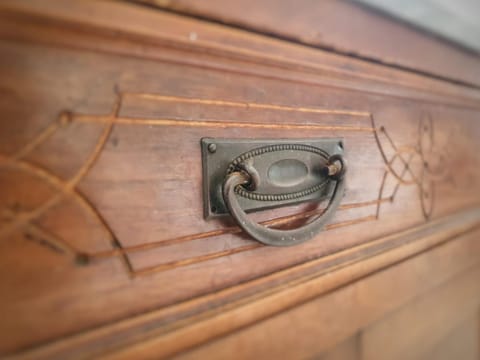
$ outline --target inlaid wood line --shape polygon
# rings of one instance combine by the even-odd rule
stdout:
[[[450,87],[459,87],[449,82],[435,80],[434,85],[423,85],[424,78],[408,73],[409,77],[416,80],[416,86],[409,81],[403,81],[397,78],[393,79],[379,75],[367,74],[363,72],[358,72],[314,62],[302,60],[291,60],[285,56],[268,54],[264,52],[231,46],[225,43],[220,46],[214,41],[202,39],[197,39],[193,42],[186,37],[164,33],[153,36],[145,33],[134,33],[119,27],[103,27],[96,24],[67,22],[54,18],[48,18],[48,22],[40,22],[40,26],[47,27],[62,26],[62,33],[68,28],[76,32],[98,36],[102,33],[107,39],[111,40],[111,30],[114,29],[116,38],[121,36],[123,40],[129,41],[134,44],[143,43],[157,47],[177,49],[184,51],[206,54],[217,57],[259,65],[266,65],[284,70],[297,71],[323,76],[327,72],[374,81],[384,84],[393,84],[402,86],[406,88],[414,89],[441,96],[446,99],[454,97],[463,100],[471,101],[472,99],[452,93],[438,91],[435,86],[437,82],[446,84]],[[14,9],[2,9],[2,11],[13,17],[18,17],[20,21],[30,18],[32,22],[42,19],[41,15],[28,14]],[[257,38],[263,41],[265,37],[247,32],[243,33],[238,30],[238,35],[247,35],[251,38]],[[114,52],[112,48],[107,49],[91,46],[87,48],[92,51]],[[291,49],[310,50],[306,46],[298,44],[288,44]],[[280,40],[269,39],[270,43],[277,45],[285,45]],[[187,57],[178,57],[175,61],[176,65],[185,61]],[[75,47],[74,43],[70,42],[68,46]],[[121,52],[122,55],[129,55],[129,52]],[[365,62],[358,62],[365,66]],[[145,59],[148,55],[141,57]]]
[[[75,257],[78,253],[78,250],[63,239],[58,237],[35,224],[31,223],[27,223],[25,227],[26,229],[25,234],[28,235],[30,234],[40,240],[48,242],[50,246],[64,253],[68,253],[71,257]],[[16,212],[5,207],[2,211],[2,217],[9,219],[13,219],[17,214]]]
[[[72,120],[71,113],[66,112],[62,112],[55,122],[52,123],[13,155],[9,157],[0,156],[0,167],[14,167],[41,178],[59,191],[37,208],[33,210],[19,214],[14,213],[10,218],[10,222],[4,227],[0,229],[0,238],[7,236],[19,228],[25,227],[30,231],[35,233],[55,245],[59,243],[58,238],[48,233],[36,225],[31,222],[40,217],[50,209],[62,201],[65,196],[72,196],[83,209],[88,213],[93,214],[96,219],[102,224],[102,228],[108,233],[109,243],[116,248],[121,247],[121,245],[108,224],[98,211],[76,187],[81,180],[93,166],[101,152],[108,138],[113,126],[113,119],[117,116],[120,109],[122,99],[120,94],[117,94],[117,100],[110,116],[111,120],[108,122],[98,140],[94,149],[82,166],[70,180],[65,181],[56,176],[50,171],[28,162],[21,159],[27,155],[39,145],[47,140],[59,127],[68,125]],[[131,272],[133,269],[128,257],[121,255],[120,258],[125,267]],[[68,247],[70,253],[75,252],[77,256],[82,255],[65,241],[61,241],[63,249]]]
[[[411,160],[407,162],[407,161],[403,162],[403,169],[400,174],[393,169],[393,164],[397,158],[400,158],[399,154],[395,153],[387,164],[386,171],[390,174],[396,179],[399,184],[404,185],[421,185],[421,181],[418,180],[418,178],[414,177],[410,168],[410,162],[414,158],[410,156]],[[405,180],[404,177],[408,172],[413,179],[411,180]]]
[[[75,347],[98,336],[103,337],[115,329],[115,333],[143,328],[154,329],[141,337],[142,341],[149,338],[165,335],[232,310],[238,309],[261,299],[281,293],[285,290],[295,291],[297,286],[301,286],[328,273],[330,274],[398,248],[406,249],[406,245],[417,243],[415,247],[393,255],[396,261],[390,262],[389,258],[355,277],[351,278],[347,283],[354,281],[382,270],[390,266],[397,264],[477,230],[480,229],[480,223],[478,219],[472,225],[460,227],[453,232],[451,226],[459,217],[461,221],[467,220],[464,214],[450,215],[394,234],[390,234],[350,248],[317,259],[306,261],[295,266],[278,270],[270,274],[224,288],[216,292],[206,294],[171,305],[166,306],[134,316],[121,319],[113,325],[109,324],[99,326],[78,332],[22,350],[19,354],[54,353],[62,350],[68,340],[72,342],[67,347]],[[424,230],[436,228],[443,225],[448,235],[430,240]],[[201,308],[201,304],[209,304],[213,300],[219,305],[202,310],[192,314],[190,310],[194,307]],[[177,316],[174,324],[161,322],[158,325],[159,319],[176,312]],[[253,324],[284,310],[284,307],[248,324]],[[309,300],[310,298],[294,299],[290,306],[298,305]],[[247,286],[259,290],[241,295]],[[317,292],[315,296],[331,291],[332,287]],[[418,242],[414,234],[418,232],[422,233],[422,239]],[[118,344],[113,347],[118,350],[125,344]],[[106,348],[101,348],[103,354]],[[478,211],[480,204],[475,207]],[[267,288],[264,284],[271,284]]]
[[[14,168],[20,170],[44,180],[60,192],[63,192],[64,196],[71,196],[76,202],[86,213],[91,215],[99,221],[107,235],[109,243],[113,248],[120,248],[119,243],[111,228],[97,209],[90,202],[88,198],[75,187],[69,191],[64,181],[50,171],[30,162],[24,160],[20,160],[14,155],[8,159],[0,155],[0,168]],[[67,246],[72,251],[67,251],[76,255],[80,255],[83,253],[80,250],[76,249],[65,241],[43,230],[32,222],[34,218],[24,223],[27,229],[26,233],[34,232],[38,235],[43,234],[42,238],[48,241],[51,241],[54,245],[61,241],[64,247]],[[17,215],[11,212],[7,207],[2,210],[7,214],[8,220],[13,221]],[[41,215],[35,216],[40,217]]]
[[[11,160],[16,160],[20,159],[24,157],[34,149],[41,144],[50,138],[50,136],[54,134],[59,127],[65,125],[65,121],[63,116],[59,116],[56,121],[51,123],[42,131],[34,138],[30,141],[22,148],[13,155],[11,156]]]
[[[399,181],[401,181],[406,184],[410,184],[410,182],[403,180],[403,177],[394,172],[392,166],[393,162],[397,157],[403,163],[404,167],[412,178],[412,182],[415,184],[420,185],[421,181],[417,178],[410,168],[408,161],[403,158],[402,153],[419,154],[423,164],[423,154],[418,150],[412,147],[405,146],[401,148],[398,148],[393,141],[386,129],[382,126],[380,129],[381,133],[384,135],[395,152],[395,154],[391,161],[388,162],[390,171],[397,179]],[[420,139],[422,137],[420,133],[419,135]]]
[[[206,310],[198,315],[178,320],[176,324],[172,326],[167,325],[153,336],[157,337],[167,336],[176,331],[219,315],[220,311],[226,312],[238,309],[256,301],[260,301],[263,297],[274,296],[286,290],[286,287],[278,287],[271,292],[269,291],[262,292],[262,297],[253,296],[249,296],[245,299],[240,300],[228,305],[220,306],[220,309]],[[316,296],[323,296],[342,287],[348,285],[389,268],[408,261],[444,245],[461,237],[475,232],[480,228],[480,224],[476,224],[437,243],[401,258],[395,260],[387,264],[383,264],[376,269],[356,277],[355,276],[341,285],[325,291],[319,291]],[[380,255],[391,249],[374,252],[371,256],[367,256],[359,259],[354,259],[347,261],[340,265],[336,264],[324,271],[320,271],[313,276],[306,276],[299,281],[293,281],[288,283],[289,287],[294,289],[316,278],[342,270],[349,266],[354,266],[360,262]],[[240,331],[253,326],[278,315],[279,311],[273,311],[254,320],[245,325],[236,327],[234,330],[228,331],[220,335],[216,335],[196,345],[185,347],[173,355],[180,355],[212,341],[216,341],[230,334],[235,331]],[[314,297],[313,295],[288,306],[284,306],[280,311],[287,311],[295,307],[301,306],[312,300]],[[467,273],[474,269],[478,269],[478,262],[463,269],[462,273]],[[126,344],[119,344],[117,348],[110,350],[109,354],[121,353],[122,349]],[[150,337],[144,336],[142,341],[148,341]],[[443,284],[441,283],[434,286],[434,290]],[[133,344],[138,343],[134,339]]]
[[[387,160],[386,154],[381,147],[382,156],[387,166],[387,171],[393,175],[399,182],[405,185],[411,185],[415,184],[419,185],[422,183],[416,177],[411,170],[406,160],[401,156],[401,152],[394,143],[385,128],[383,126],[376,130],[377,138],[378,136],[378,131],[385,135],[385,137],[395,152],[391,160]],[[403,177],[398,172],[393,169],[393,162],[397,159],[395,158],[399,158],[402,162],[407,171],[412,178],[412,181],[404,180]],[[410,148],[406,148],[409,150],[405,150],[409,153],[416,151]]]
[[[418,188],[420,200],[421,200],[422,211],[425,218],[429,219],[433,211],[436,200],[435,182],[431,181],[430,182],[430,194],[428,194],[423,186]],[[431,198],[430,203],[430,207],[427,209],[425,202],[427,200],[427,196]]]
[[[50,171],[30,162],[22,160],[5,159],[0,156],[0,168],[13,168],[35,176],[45,181],[60,192],[64,192],[64,196],[72,196],[75,201],[89,214],[92,215],[99,220],[102,224],[106,225],[106,222],[98,211],[89,201],[77,188],[73,188],[69,192],[65,185],[65,181],[54,174]],[[108,230],[108,226],[107,225],[107,231],[112,238],[113,236],[112,230]]]
[[[236,75],[247,76],[269,80],[274,80],[297,84],[326,88],[360,92],[366,94],[385,96],[385,92],[379,90],[377,91],[370,88],[351,85],[342,85],[338,83],[346,81],[338,81],[333,80],[329,83],[326,79],[320,80],[285,76],[274,74],[266,74],[265,71],[255,71],[235,68],[226,66],[214,65],[208,65],[203,62],[200,62],[193,59],[181,58],[170,59],[168,58],[161,58],[154,56],[150,56],[151,60],[176,65],[182,65],[212,71],[223,73],[228,72]],[[401,94],[396,94],[389,92],[388,97],[416,102],[443,106],[447,105],[453,108],[459,108],[463,110],[480,111],[480,106],[476,106],[472,104],[473,98],[459,96],[455,97],[460,101],[462,100],[469,103],[468,105],[464,104],[457,104],[448,100],[455,96],[444,95],[445,100],[440,100],[433,98],[422,98],[420,99]],[[120,51],[119,55],[134,57],[144,59],[148,56],[138,56]],[[435,95],[435,93],[425,91],[428,93]]]
[[[135,269],[132,274],[133,277],[148,275],[159,272],[171,270],[180,267],[186,266],[235,254],[265,247],[265,245],[258,243],[248,245],[209,254],[193,257],[186,259],[175,261],[141,269]],[[326,225],[324,229],[327,231],[347,226],[376,220],[376,216],[367,216],[351,220]],[[243,233],[240,229],[231,233]]]
[[[397,182],[391,195],[387,198],[390,203],[393,203],[396,195],[401,185],[410,185],[416,183],[410,183],[403,181],[397,181]],[[381,186],[380,184],[378,199],[384,199],[383,194],[386,181],[388,174],[392,174],[387,168],[384,173],[382,177]],[[379,219],[381,204],[379,200],[377,204],[376,215],[376,219]],[[402,178],[406,174],[408,169],[405,164],[399,177]],[[407,164],[409,164],[413,158],[414,154],[410,154],[408,161],[407,159]],[[394,156],[390,162],[394,162],[395,156]]]
[[[402,184],[402,182],[398,181],[397,184],[396,184],[391,196],[392,201],[393,201],[399,189]],[[405,163],[402,171],[400,175],[401,177],[402,178],[404,177],[407,172],[407,166]],[[407,164],[410,164],[413,159],[415,154],[410,154],[409,158],[407,160]]]
[[[151,119],[139,118],[119,117],[113,120],[115,124],[133,125],[168,126],[195,127],[235,128],[271,129],[286,130],[314,130],[337,131],[347,131],[370,132],[374,132],[374,128],[366,127],[342,126],[331,126],[307,124],[305,125],[291,124],[258,123],[246,122],[242,122],[211,120],[204,120],[200,121],[196,120],[168,119]],[[73,114],[75,121],[84,122],[102,123],[107,121],[108,117],[104,116]]]
[[[86,51],[97,53],[115,54],[125,57],[137,58],[143,60],[148,59],[160,62],[200,68],[224,73],[227,72],[245,76],[253,76],[259,78],[272,79],[301,84],[359,91],[363,93],[378,95],[385,95],[385,91],[376,91],[371,89],[365,88],[360,89],[353,85],[347,86],[333,83],[302,79],[295,79],[280,75],[266,74],[263,72],[257,72],[217,65],[208,65],[204,62],[200,62],[191,57],[177,57],[174,59],[167,58],[164,54],[153,56],[149,54],[145,54],[139,55],[132,52],[109,48],[96,48],[79,44],[70,43],[59,43],[49,39],[30,39],[0,33],[1,38],[17,42],[25,42],[75,50]],[[447,105],[453,107],[478,111],[480,110],[480,106],[476,106],[471,102],[476,98],[450,94],[441,92],[437,93],[430,88],[416,88],[409,83],[401,84],[400,85],[435,95],[444,96],[444,100],[431,98],[427,99],[421,98],[421,99],[410,97],[405,95],[389,93],[388,96],[393,98],[406,99],[410,101],[434,104],[443,106]],[[468,105],[449,102],[451,97],[471,103]],[[395,84],[393,80],[386,79],[382,82],[386,84]],[[293,72],[298,71],[297,66],[290,70]],[[357,77],[359,73],[353,73],[352,77]],[[167,43],[163,47],[169,47]],[[192,50],[185,48],[184,51]],[[81,32],[86,32],[83,28]]]
[[[239,253],[253,250],[259,248],[264,247],[265,245],[258,243],[248,245],[209,254],[194,257],[153,266],[140,269],[133,271],[133,277],[149,275],[156,273],[175,269],[176,268],[195,264]],[[329,230],[360,223],[377,220],[375,216],[367,216],[362,218],[326,225],[325,230]]]
[[[383,195],[384,187],[386,182],[387,174],[388,176],[388,171],[384,171],[384,173],[382,177],[382,179],[379,190],[378,199],[378,200],[382,199]],[[379,219],[381,206],[380,207],[380,203],[379,202],[376,208],[376,212],[375,216],[377,220]],[[392,200],[390,197],[390,202],[392,202]]]
[[[161,40],[166,40],[164,46],[168,47],[177,48],[186,51],[194,51],[202,53],[207,53],[219,57],[247,62],[259,65],[263,65],[274,66],[281,69],[292,70],[296,71],[300,70],[305,73],[309,73],[317,75],[324,76],[324,72],[345,75],[378,82],[384,84],[392,84],[403,86],[407,88],[419,90],[446,97],[455,97],[461,99],[472,100],[453,93],[449,93],[436,90],[433,86],[415,86],[410,82],[399,80],[398,78],[394,80],[378,75],[368,74],[364,72],[351,71],[315,62],[300,60],[293,61],[285,56],[274,55],[263,52],[241,48],[223,43],[219,46],[216,42],[200,39],[193,42],[186,38],[179,36],[172,36],[169,34],[162,34],[163,38],[153,38],[154,45],[158,46]],[[124,35],[128,36],[132,36],[139,40],[147,38],[149,36],[136,36],[125,31]],[[423,78],[415,76],[415,79],[422,82]],[[306,48],[300,45],[295,46],[304,49]],[[256,37],[262,38],[260,35]],[[448,85],[453,86],[449,82]]]
[[[202,233],[195,235],[186,236],[168,240],[117,249],[110,251],[87,254],[92,261],[115,257],[123,254],[137,252],[184,242],[228,234],[232,234],[243,233],[239,227],[231,227],[223,229]],[[178,267],[186,266],[222,257],[256,249],[264,246],[263,244],[255,243],[252,244],[209,254],[189,258],[148,267],[144,269],[133,269],[131,276],[134,277],[141,276],[163,271],[172,270]],[[295,220],[306,218],[316,215],[320,215],[325,209],[321,209],[283,217],[261,222],[261,224],[268,226],[283,225],[288,224]],[[377,220],[374,215],[364,217],[326,225],[324,230],[327,231],[342,227]],[[346,208],[375,205],[376,201],[371,201],[364,204],[348,204]],[[387,202],[391,199],[385,199]]]
[[[225,122],[170,119],[146,119],[124,118],[119,117],[124,96],[141,97],[161,101],[183,102],[217,106],[232,106],[263,109],[278,109],[284,111],[297,111],[330,113],[344,110],[309,108],[297,108],[272,104],[235,102],[226,100],[191,98],[143,93],[121,93],[117,91],[117,100],[114,109],[110,115],[89,115],[70,113],[62,113],[62,121],[57,121],[58,125],[75,121],[89,121],[106,123],[105,128],[108,133],[103,132],[92,154],[95,160],[101,151],[100,144],[103,147],[115,123],[150,125],[155,124],[164,126],[173,123],[177,125],[204,126],[218,125],[225,127]],[[129,270],[130,275],[134,276],[137,270],[133,269],[127,254],[132,252],[149,250],[153,248],[216,236],[228,233],[237,233],[241,230],[237,228],[230,228],[218,230],[129,247],[122,247],[105,222],[105,227],[111,236],[114,249],[97,253],[79,253],[84,261],[120,256]],[[357,116],[364,116],[368,113],[372,128],[359,127],[363,130],[374,132],[376,143],[381,153],[388,170],[399,177],[400,183],[410,185],[402,179],[408,169],[408,163],[404,163],[404,167],[400,176],[392,169],[391,164],[399,154],[399,150],[387,133],[387,137],[396,154],[390,161],[386,160],[372,113],[352,112]],[[388,201],[393,202],[393,196],[383,200],[383,188],[387,176],[383,177],[378,199],[366,203],[377,205],[375,216],[369,216],[327,226],[326,230],[373,220],[379,218],[381,203]],[[146,272],[151,273],[154,268],[162,270],[223,256],[224,251],[168,264],[162,264],[153,267]],[[42,175],[66,193],[75,193],[75,186],[87,172],[81,169],[77,175],[70,182],[73,186],[57,180],[46,171]],[[295,220],[321,214],[322,210],[318,210],[283,218],[273,219],[263,223],[268,226],[287,224]],[[21,150],[19,154],[25,154],[51,135],[57,127],[52,125],[42,132]],[[332,129],[359,129],[358,127],[341,127],[314,125],[308,125],[308,128]],[[239,127],[244,126],[273,126],[271,124],[243,123],[231,122],[229,126]],[[291,126],[302,129],[302,125],[274,124],[274,128],[287,129]],[[415,149],[407,147],[401,147],[402,151],[414,153]],[[233,253],[251,250],[247,245],[244,250],[230,249]],[[349,204],[349,208],[365,206],[361,204]],[[95,161],[87,160],[90,168]],[[80,201],[85,205],[88,202],[84,199]],[[59,193],[53,200],[61,198]],[[382,132],[387,132],[381,127]],[[50,206],[48,200],[46,205]],[[36,209],[32,213],[40,210]],[[100,215],[96,217],[102,219]]]
[[[433,125],[433,120],[428,112],[427,114],[426,112],[426,120],[428,123],[428,125],[425,125],[425,118],[422,118],[422,120],[419,124],[418,129],[418,133],[421,134],[425,131],[429,130],[428,134],[430,141],[430,147],[433,147],[434,141],[434,133],[435,129]],[[419,137],[418,145],[420,149],[423,149],[423,136]]]
[[[285,105],[251,102],[243,102],[228,100],[197,98],[184,97],[176,96],[145,93],[137,93],[123,92],[124,97],[129,97],[153,100],[161,102],[173,102],[219,106],[238,107],[248,109],[262,109],[310,113],[341,115],[355,116],[367,118],[369,121],[370,112],[354,111],[335,109],[325,109],[313,107],[298,107]]]
[[[93,259],[99,259],[113,257],[123,253],[133,253],[161,247],[169,246],[181,243],[229,234],[243,233],[240,227],[235,226],[179,237],[171,239],[163,240],[147,243],[131,246],[125,246],[120,249],[116,249],[94,253],[87,253]],[[287,225],[294,221],[322,214],[325,209],[322,208],[291,215],[276,218],[260,222],[260,224],[271,227],[272,226]],[[346,210],[354,208],[373,206],[383,202],[391,202],[390,198],[357,203],[340,205],[338,210]],[[330,224],[325,227],[326,230],[338,227],[345,226],[346,222],[340,222],[342,223]]]
[[[204,255],[192,257],[185,259],[166,263],[149,267],[141,268],[143,269],[134,270],[133,275],[135,277],[143,276],[161,272],[176,269],[174,268],[182,267],[199,263],[219,258],[239,253],[248,251],[262,247],[264,247],[264,245],[257,242],[257,243],[247,245],[236,248],[226,250]]]
[[[97,146],[94,152],[73,178],[65,183],[63,191],[56,194],[37,208],[27,213],[22,214],[18,216],[4,228],[0,230],[0,238],[9,235],[13,231],[40,216],[57,204],[63,199],[65,193],[71,192],[72,190],[90,168],[99,153],[100,148]],[[112,126],[107,125],[101,137],[103,143],[111,127]]]
[[[50,242],[54,246],[59,246],[59,241],[39,229],[30,222],[61,200],[60,195],[73,195],[82,206],[89,212],[94,212],[97,218],[103,220],[98,213],[78,191],[75,187],[87,171],[81,169],[74,178],[70,180],[70,186],[50,172],[20,159],[46,140],[62,125],[66,125],[78,119],[76,114],[63,112],[58,119],[27,144],[9,159],[4,160],[3,166],[8,164],[41,177],[54,186],[60,193],[40,207],[41,212],[37,209],[29,213],[11,217],[13,221],[13,230],[23,225]],[[133,250],[128,248],[125,250],[114,241],[115,250],[97,254],[84,253],[69,247],[69,253],[85,256],[88,262],[90,258],[121,257],[131,276],[137,276],[163,270],[168,270],[180,266],[184,266],[244,251],[248,251],[256,248],[258,244],[250,245],[211,254],[159,265],[146,269],[134,270],[127,256],[128,252]],[[169,241],[165,241],[160,245],[165,246],[169,244],[184,241],[220,235],[228,232],[235,233],[240,232],[239,227],[215,232],[209,232],[195,236],[188,236],[181,239],[173,239]],[[110,116],[101,116],[102,122],[107,122],[108,135],[111,131],[111,125],[117,120],[124,94],[119,94],[116,107]],[[274,225],[284,224],[297,219],[308,217],[322,212],[317,211],[291,216],[285,219],[274,219],[264,223]],[[185,99],[189,101],[194,101],[202,103],[206,101],[213,105],[225,104],[223,100]],[[299,111],[319,111],[329,114],[330,110],[304,108]],[[105,221],[101,221],[109,233],[112,242],[115,237]],[[251,106],[251,104],[245,104],[230,101],[229,106]],[[276,108],[276,105],[266,104],[259,104],[258,108]],[[103,145],[108,137],[104,132],[98,141]],[[15,218],[27,217],[25,221],[15,226]],[[92,156],[96,158],[102,150],[97,145]],[[294,107],[280,107],[281,110],[296,111]],[[337,227],[348,225],[353,222],[349,222],[344,225],[340,224],[331,224]],[[350,207],[359,207],[363,204],[350,204]],[[155,243],[144,248],[152,248],[159,245]],[[94,160],[87,160],[87,163],[93,165]],[[69,245],[61,243],[63,249]],[[132,248],[137,252],[140,248]],[[177,97],[177,101],[183,98]]]
[[[49,209],[61,200],[61,195],[73,195],[76,199],[88,212],[93,213],[101,222],[109,233],[114,250],[105,252],[100,257],[104,257],[108,254],[113,254],[121,257],[130,274],[136,273],[127,257],[127,251],[122,251],[122,247],[107,224],[93,206],[78,191],[75,186],[82,179],[87,171],[80,169],[76,176],[68,182],[63,181],[50,172],[20,159],[46,140],[61,126],[67,125],[73,121],[77,121],[80,115],[67,112],[62,112],[56,121],[47,127],[15,154],[3,161],[3,165],[7,164],[15,166],[25,171],[32,173],[53,185],[60,193],[33,211],[13,217],[10,224],[13,230],[23,225],[28,229],[32,229],[38,234],[42,233],[31,222]],[[164,97],[153,94],[153,98],[162,100],[195,102],[212,105],[243,106],[262,109],[273,109],[286,111],[315,112],[339,114],[335,110],[312,108],[298,108],[271,104],[230,102],[222,100],[216,100],[174,97]],[[117,120],[125,94],[118,92],[116,104],[111,114],[106,116],[98,116],[106,126],[108,133],[103,132],[91,157],[95,160],[101,151],[99,144],[103,145],[106,141],[113,125]],[[315,213],[308,213],[289,217],[285,219],[273,219],[264,223],[271,225],[287,223],[296,219],[305,218]],[[209,232],[195,236],[187,236],[180,240],[190,240],[223,234],[230,232],[240,232],[240,229],[230,229],[220,232]],[[83,261],[89,261],[91,254],[76,251]],[[221,254],[212,254],[204,258],[190,260],[196,262],[221,256]],[[50,239],[53,246],[58,243],[53,237],[43,236],[46,240]],[[347,113],[353,116],[365,116],[365,113],[357,112]],[[178,242],[178,238],[171,241],[164,241],[162,245]],[[87,165],[93,166],[94,160],[87,160]],[[188,260],[173,265],[189,264]],[[164,263],[157,269],[169,268]],[[363,204],[351,204],[350,207],[359,207]],[[15,224],[19,219],[26,218],[22,223]],[[131,93],[135,95],[145,96],[149,94]],[[234,253],[241,250],[231,249]],[[243,251],[250,250],[247,246]],[[6,159],[2,156],[1,161]]]
[[[384,127],[377,128],[375,124],[375,120],[372,113],[370,116],[375,139],[382,158],[386,166],[386,172],[393,175],[397,182],[392,197],[396,194],[400,185],[416,185],[418,189],[420,202],[424,218],[428,220],[433,212],[435,200],[435,181],[440,181],[445,179],[434,173],[431,174],[423,152],[422,141],[424,125],[424,117],[420,120],[418,128],[418,147],[409,146],[397,147]],[[385,135],[388,142],[395,152],[392,158],[388,160],[379,137],[379,132]],[[421,180],[414,174],[410,165],[413,160],[414,156],[418,156],[421,161]],[[392,168],[393,161],[398,157],[403,164],[401,175]],[[430,126],[428,127],[431,146],[433,149],[433,122],[428,114],[430,121]],[[432,194],[428,194],[425,190],[424,181],[427,173]],[[386,180],[386,175],[384,175],[380,189],[379,198],[383,197],[383,187]],[[425,203],[427,195],[431,198],[429,210],[427,209]],[[408,172],[412,180],[403,179]],[[401,154],[410,154],[407,161]]]
[[[386,179],[385,173],[381,183],[379,199],[375,202],[377,205],[376,214],[374,215],[348,221],[336,224],[329,224],[324,228],[327,230],[360,223],[366,221],[372,221],[379,218],[380,210],[380,204],[387,201],[392,202],[397,191],[398,187],[394,190],[394,194],[386,199],[382,199],[383,189]],[[156,266],[148,268],[147,275],[153,271],[158,269],[159,271],[171,269],[178,266],[184,266],[184,264],[191,264],[212,259],[217,257],[215,253],[210,255],[201,256],[184,260]],[[390,137],[388,138],[396,153],[393,159],[387,162],[385,153],[383,157],[387,166],[388,171],[397,175],[401,181],[402,178],[409,169],[409,164],[414,155],[409,147],[404,147],[404,151],[410,152],[410,159],[404,163],[401,175],[398,175],[390,165],[398,154],[399,149],[394,144]],[[233,249],[218,253],[218,257],[228,255],[228,251],[235,253],[252,250],[257,247],[246,246],[239,248]],[[277,223],[267,222],[262,223],[265,225],[278,225],[284,220],[290,222],[294,218],[276,219]],[[372,124],[376,137],[378,146],[383,153],[377,131],[374,124],[373,115],[371,115]],[[181,242],[195,240],[191,237],[185,237],[170,240],[174,242]],[[319,213],[318,210],[314,212],[307,212],[299,214],[302,218],[311,216]],[[115,253],[110,252],[97,255],[103,258],[106,257],[115,256]],[[168,240],[161,242],[163,245],[155,245],[157,243],[145,244],[149,246],[164,246],[170,242]],[[234,228],[227,228],[225,233],[231,233],[242,232],[239,230],[234,230]],[[222,235],[215,231],[209,232],[207,237]],[[130,251],[138,251],[143,247],[139,245],[130,249]],[[408,185],[417,184],[403,181],[400,183]],[[200,238],[205,238],[206,234],[199,234]],[[141,274],[143,270],[136,270],[136,273]],[[91,255],[95,258],[95,254]],[[125,251],[123,249],[118,251]]]

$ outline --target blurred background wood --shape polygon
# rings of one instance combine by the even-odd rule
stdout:
[[[480,3],[475,0],[461,0],[454,2],[447,0],[427,0],[419,1],[409,0],[405,1],[393,0],[355,0],[368,5],[394,17],[444,38],[471,50],[478,54],[480,51],[480,23],[478,20],[478,14],[480,14]]]
[[[404,22],[384,15],[388,11],[392,15],[405,18],[407,14],[415,13],[414,8],[438,9],[431,1],[400,1],[389,6],[389,1],[360,0],[356,1],[340,0],[265,0],[260,2],[253,0],[238,1],[234,0],[137,0],[137,1],[173,11],[264,33],[290,41],[298,42],[337,53],[398,67],[478,87],[480,83],[480,71],[478,67],[478,52],[461,50],[439,38],[418,30],[419,23],[423,18],[408,19],[418,27],[408,26]],[[439,23],[434,29],[441,28],[443,33],[456,24],[472,25],[450,14],[448,21]],[[462,9],[462,13],[471,9],[471,15],[477,14],[475,5],[467,7],[461,5],[469,0],[450,2],[450,7]],[[475,38],[474,33],[464,34],[463,40],[467,42],[470,37]],[[433,23],[434,15],[428,13],[423,16]],[[365,3],[376,6],[375,8],[364,6]],[[382,9],[384,14],[379,13],[378,8]],[[409,12],[408,4],[413,4]]]

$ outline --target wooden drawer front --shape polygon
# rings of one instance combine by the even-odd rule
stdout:
[[[0,232],[1,322],[0,353],[41,349],[123,319],[140,319],[134,316],[156,310],[155,326],[170,330],[186,319],[339,266],[402,245],[432,232],[467,228],[479,223],[480,159],[476,146],[480,136],[478,91],[409,74],[238,31],[123,4],[55,3],[22,5],[7,1],[1,5],[0,38],[1,139],[0,202],[3,214]],[[332,222],[312,241],[290,248],[265,247],[243,235],[230,219],[204,221],[200,143],[201,137],[250,138],[298,138],[343,137],[349,166],[347,192]],[[297,223],[320,210],[308,204],[254,214],[258,221]],[[111,336],[111,346],[129,339],[127,332],[124,338]],[[423,229],[411,236],[403,232],[410,228]]]

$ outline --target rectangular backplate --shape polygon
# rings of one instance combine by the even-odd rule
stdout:
[[[228,166],[233,160],[242,154],[254,149],[270,145],[289,144],[303,144],[312,146],[321,149],[330,155],[337,154],[343,154],[344,148],[343,139],[337,138],[305,139],[234,139],[212,138],[203,138],[201,142],[203,174],[204,218],[210,218],[225,215],[229,213],[224,202],[222,194],[222,186],[227,173]],[[312,201],[320,201],[328,197],[332,190],[332,186],[328,186],[322,191],[317,191],[311,194],[296,199],[275,201],[261,201],[248,199],[239,196],[239,202],[241,206],[246,212],[250,212],[289,205]]]

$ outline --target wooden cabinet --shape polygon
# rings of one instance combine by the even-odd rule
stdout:
[[[0,234],[0,354],[15,358],[111,357],[116,358],[202,357],[209,358],[239,357],[292,358],[342,356],[369,359],[461,353],[465,358],[478,356],[480,316],[480,235],[479,58],[409,30],[396,30],[416,43],[425,43],[434,51],[444,51],[450,62],[440,59],[415,71],[413,62],[404,66],[408,44],[398,44],[401,56],[392,64],[326,50],[311,40],[296,42],[256,33],[255,23],[244,30],[188,16],[193,6],[184,15],[141,4],[117,2],[5,1],[0,4],[0,140],[0,204],[2,211]],[[289,248],[265,246],[243,234],[230,217],[208,220],[203,217],[201,137],[263,139],[342,138],[348,163],[347,188],[338,211],[323,232],[310,241]],[[323,210],[322,205],[308,203],[251,214],[252,218],[269,226],[297,226]]]

